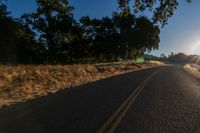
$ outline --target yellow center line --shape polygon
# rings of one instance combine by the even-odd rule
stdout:
[[[120,123],[121,121],[124,117],[135,100],[139,95],[145,86],[152,77],[162,69],[162,68],[152,74],[137,87],[132,93],[122,104],[111,116],[103,125],[97,132],[98,133],[105,133],[103,132],[113,133]]]

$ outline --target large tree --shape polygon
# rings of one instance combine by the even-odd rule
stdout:
[[[9,16],[9,12],[8,12],[6,4],[2,2],[0,2],[0,46],[0,62],[3,63],[26,63],[31,61],[32,60],[34,45],[33,45],[35,40],[34,39],[34,35],[32,31],[27,27],[21,24],[18,20],[13,18]]]
[[[167,19],[173,15],[175,10],[176,10],[179,3],[178,0],[134,0],[134,12],[136,13],[140,12],[149,11],[153,13],[152,19],[154,23],[159,23],[163,26],[167,24]],[[120,6],[120,8],[126,8],[127,6],[127,2],[128,4],[130,0],[118,0],[118,2]],[[186,0],[187,2],[191,2],[193,0]]]
[[[4,18],[8,17],[9,13],[7,9],[7,7],[5,3],[1,0],[0,1],[0,18]]]
[[[72,15],[73,7],[69,5],[69,0],[36,0],[37,4],[37,11],[33,13],[23,15],[22,18],[26,24],[28,24],[36,33],[39,37],[39,38],[44,44],[48,51],[48,55],[49,61],[54,62],[55,62],[57,54],[59,54],[61,49],[62,49],[64,44],[66,49],[66,47],[71,47],[69,46],[65,46],[70,44],[74,37],[72,33],[73,28],[71,28],[75,25],[75,21],[73,18],[73,13]]]
[[[90,17],[86,16],[80,19],[81,26],[84,32],[83,36],[84,40],[84,42],[88,45],[85,45],[87,49],[89,56],[95,57],[98,58],[102,56],[108,56],[113,57],[117,51],[115,50],[117,49],[118,37],[117,37],[119,33],[118,33],[113,20],[112,19],[108,17],[104,17],[101,19],[90,19]]]
[[[159,27],[146,17],[137,17],[132,13],[131,12],[129,4],[129,0],[125,0],[123,1],[119,1],[119,11],[113,13],[113,19],[120,34],[120,41],[121,45],[120,46],[122,53],[130,52],[133,51],[134,53],[134,50],[136,54],[144,54],[145,51],[150,51],[153,49],[158,49],[160,38],[159,39],[160,32]]]
[[[145,17],[138,17],[140,18],[136,18],[136,23],[133,29],[134,31],[133,36],[135,37],[130,37],[130,41],[131,41],[135,43],[135,45],[134,45],[137,50],[148,51],[155,49],[153,50],[158,49],[160,41],[160,31],[159,27],[153,24],[150,20]],[[131,33],[130,34],[131,36]]]

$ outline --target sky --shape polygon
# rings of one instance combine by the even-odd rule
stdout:
[[[165,53],[163,54],[168,55],[172,52],[176,53],[179,52],[183,52],[187,54],[199,54],[200,56],[200,0],[193,0],[192,3],[187,3],[183,0],[177,0],[180,2],[178,8],[175,12],[174,16],[169,19],[168,23],[165,27],[161,29],[160,39],[161,39],[160,45],[158,50],[152,51],[151,54],[159,56],[160,54]],[[100,18],[104,16],[110,16],[112,15],[112,11],[116,11],[117,9],[117,0],[70,0],[70,4],[75,7],[74,14],[75,19],[79,19],[82,15],[83,16],[87,15],[93,18],[98,17],[96,18]],[[29,13],[35,11],[36,7],[36,5],[35,0],[7,0],[8,8],[11,12],[11,16],[15,17],[16,18],[20,17],[23,13]]]

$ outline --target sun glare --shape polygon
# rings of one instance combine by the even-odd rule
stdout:
[[[200,55],[200,42],[198,43],[193,45],[191,49],[191,54],[198,55]]]

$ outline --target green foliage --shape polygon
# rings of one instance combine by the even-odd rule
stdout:
[[[138,13],[139,11],[143,11],[142,12],[147,10],[153,12],[153,16],[152,19],[154,23],[159,23],[163,26],[167,24],[168,18],[170,18],[174,13],[174,12],[177,8],[178,4],[178,0],[134,0],[134,9],[135,13]],[[191,2],[193,0],[186,0],[187,2]]]
[[[73,15],[73,7],[69,5],[69,0],[36,0],[37,4],[37,10],[32,13],[23,14],[20,20],[15,19],[9,16],[6,5],[0,1],[0,53],[1,51],[0,62],[32,63],[37,64],[44,64],[48,63],[53,64],[80,63],[87,63],[116,61],[118,59],[128,59],[132,58],[143,57],[144,53],[151,50],[158,49],[160,40],[160,30],[157,24],[160,23],[165,26],[168,18],[172,16],[174,11],[177,7],[178,2],[175,0],[135,0],[135,4],[134,6],[135,12],[150,10],[154,14],[151,20],[143,16],[138,17],[137,14],[131,13],[129,2],[131,0],[118,0],[119,8],[118,12],[113,12],[112,18],[106,17],[99,19],[92,19],[88,16],[84,16],[78,21],[74,20]]]
[[[8,18],[3,18],[5,19],[0,19],[0,39],[0,54],[1,52],[0,60],[1,60],[0,62],[13,62],[28,63],[28,60],[34,56],[34,44],[33,46],[34,42],[35,44],[34,35],[31,30],[30,30],[22,25],[18,21]]]
[[[5,4],[4,3],[0,3],[0,39],[0,62],[3,63],[13,63],[17,62],[24,63],[28,63],[28,59],[29,61],[31,57],[35,55],[33,53],[34,49],[33,44],[35,43],[34,36],[33,32],[27,27],[26,27],[20,23],[17,19],[13,19],[13,18],[9,16],[9,13]]]
[[[118,0],[118,4],[120,9],[120,15],[125,17],[130,14],[130,9],[129,4],[130,0]]]
[[[0,0],[0,19],[8,17],[9,13],[10,14],[7,10],[7,6],[4,4],[6,3],[4,3]]]
[[[58,51],[61,49],[69,49],[69,46],[67,46],[75,37],[73,32],[75,32],[74,29],[73,25],[75,25],[75,22],[73,18],[72,13],[73,7],[69,6],[69,1],[67,0],[37,0],[37,5],[38,7],[36,12],[29,14],[25,14],[21,17],[25,24],[29,25],[39,36],[40,41],[42,39],[45,46],[48,50],[48,56],[47,58],[53,63],[56,59],[56,55],[60,53],[60,52],[63,53],[63,51]]]
[[[160,40],[159,35],[160,35],[160,31],[158,26],[154,25],[148,18],[144,17],[135,18],[135,16],[131,14],[130,14],[126,16],[122,16],[119,14],[115,13],[113,17],[114,22],[115,20],[116,25],[120,31],[121,36],[120,40],[122,45],[127,45],[127,47],[130,51],[133,49],[139,51],[143,53],[146,51],[150,51],[154,49],[158,49],[159,44]],[[120,46],[123,47],[125,46]]]

